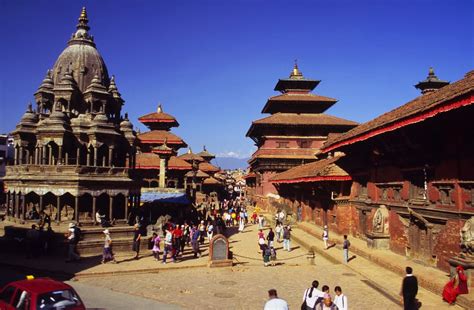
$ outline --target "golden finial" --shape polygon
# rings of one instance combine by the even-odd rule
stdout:
[[[83,21],[83,22],[87,23],[88,21],[87,13],[86,8],[87,7],[83,7],[81,11],[80,17],[79,18],[79,22]]]
[[[161,103],[160,102],[157,109],[157,113],[162,113],[163,111]]]
[[[430,67],[429,70],[429,76],[431,76],[435,75],[433,67]]]
[[[203,147],[203,151],[207,151],[206,148],[205,144]]]
[[[188,149],[188,153],[187,151],[188,154],[192,154],[192,151],[190,147]]]
[[[297,62],[297,59],[295,59],[294,67],[290,75],[290,78],[300,78],[302,77],[302,73],[299,70]]]

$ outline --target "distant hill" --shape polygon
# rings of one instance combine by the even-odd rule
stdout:
[[[220,166],[223,170],[230,169],[245,169],[249,166],[247,162],[248,158],[244,158],[226,157],[217,157],[212,161],[216,166]]]

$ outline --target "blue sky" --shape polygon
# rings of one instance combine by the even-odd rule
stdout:
[[[8,132],[14,128],[43,78],[47,69],[51,68],[74,30],[82,6],[87,6],[92,34],[111,74],[115,75],[119,90],[126,101],[124,106],[135,126],[145,130],[136,118],[156,109],[158,102],[162,102],[165,111],[175,116],[182,125],[173,131],[183,137],[194,150],[199,151],[204,143],[210,151],[219,155],[250,156],[254,145],[245,135],[252,121],[265,116],[260,113],[268,97],[275,95],[273,88],[277,80],[288,76],[296,58],[305,77],[323,80],[314,92],[340,100],[326,113],[361,122],[367,121],[420,95],[413,85],[426,77],[429,67],[433,66],[439,78],[455,81],[474,68],[474,12],[474,1],[431,1],[427,0],[395,1],[298,1],[229,0],[159,1],[46,1],[0,0],[1,17],[0,22],[0,132]]]

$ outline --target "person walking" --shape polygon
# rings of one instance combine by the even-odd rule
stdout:
[[[155,260],[155,261],[159,261],[160,245],[161,239],[155,231],[152,236],[151,242],[153,246],[152,249],[153,256]]]
[[[202,220],[199,226],[199,242],[201,245],[204,244],[204,238],[206,237],[204,237],[206,229],[205,221],[203,220]]]
[[[304,292],[303,297],[303,303],[301,309],[305,309],[302,307],[305,306],[307,310],[309,310],[314,309],[316,305],[322,301],[324,294],[321,290],[318,289],[319,283],[316,279],[312,283],[311,287],[306,289]]]
[[[139,259],[140,245],[141,239],[141,235],[140,228],[138,224],[135,224],[134,227],[134,233],[132,249],[136,254],[135,253],[134,259],[138,260]]]
[[[172,227],[168,226],[167,225],[165,233],[164,246],[163,258],[162,263],[165,264],[166,264],[167,257],[169,253],[172,253],[172,259],[174,263],[175,259],[173,249],[173,235],[171,231]]]
[[[291,236],[291,229],[290,225],[288,225],[283,228],[283,250],[287,250],[289,253],[291,250],[290,242]]]
[[[329,246],[328,244],[329,236],[328,229],[327,225],[324,225],[323,233],[322,236],[324,244],[325,250],[327,250]]]
[[[214,224],[213,226],[212,222],[208,222],[210,223],[207,226],[207,236],[209,244],[210,244],[212,237],[213,239],[214,229]]]
[[[331,294],[325,293],[323,299],[323,301],[316,305],[317,306],[313,309],[320,310],[338,310],[337,306],[334,304],[330,295]]]
[[[417,278],[413,274],[413,269],[407,265],[406,270],[406,275],[403,280],[400,294],[403,300],[404,310],[415,310],[419,308],[417,302],[416,297],[418,290],[418,285]]]
[[[272,229],[273,228],[269,228],[269,231],[267,235],[268,246],[271,247],[273,247],[274,243],[274,240],[275,234]]]
[[[338,310],[348,310],[348,305],[347,296],[344,295],[340,286],[336,286],[334,290],[336,295],[334,299],[334,303],[337,307]]]
[[[347,235],[344,235],[343,247],[344,263],[347,264],[349,260],[349,255],[350,241],[348,239]]]
[[[190,235],[191,241],[191,245],[193,250],[194,256],[194,258],[197,258],[201,256],[199,246],[200,232],[196,225],[193,225]]]
[[[245,216],[246,212],[245,213],[244,209],[241,209],[240,213],[239,214],[239,229],[238,227],[239,232],[242,232],[244,230],[246,221],[246,214]]]
[[[270,247],[267,245],[265,244],[263,245],[262,254],[264,265],[266,267],[268,266],[270,262],[271,252]]]
[[[276,235],[277,239],[277,242],[282,242],[282,233],[283,229],[282,224],[278,222],[276,225],[275,230]]]
[[[75,223],[70,223],[69,226],[67,238],[68,240],[68,257],[66,261],[67,262],[78,261],[80,258],[76,251],[76,247],[79,241],[79,237],[80,237],[77,231]]]
[[[110,233],[108,229],[105,229],[103,232],[105,236],[104,240],[103,257],[101,263],[104,264],[108,262],[108,261],[112,261],[113,263],[117,263],[117,261],[115,259],[112,249],[112,240],[110,236]]]
[[[268,291],[269,299],[265,304],[264,306],[264,310],[287,310],[289,309],[288,304],[285,300],[278,297],[276,289],[271,289]]]
[[[263,251],[265,243],[265,236],[262,229],[260,229],[258,233],[258,243],[260,251],[262,251],[263,254]]]

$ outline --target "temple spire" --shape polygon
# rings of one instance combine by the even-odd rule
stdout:
[[[91,28],[88,25],[89,20],[88,20],[86,8],[84,6],[81,11],[81,12],[80,16],[78,20],[79,22],[77,26],[77,29],[83,29],[87,31]]]
[[[302,79],[303,77],[302,73],[299,70],[297,62],[297,59],[295,59],[294,67],[290,75],[290,79]]]
[[[431,68],[430,66],[428,75],[426,79],[422,81],[415,85],[416,88],[421,90],[421,93],[424,94],[432,92],[437,90],[449,84],[449,82],[448,81],[440,80],[436,75],[432,66]]]
[[[163,111],[161,103],[160,102],[157,109],[157,113],[162,113]]]

